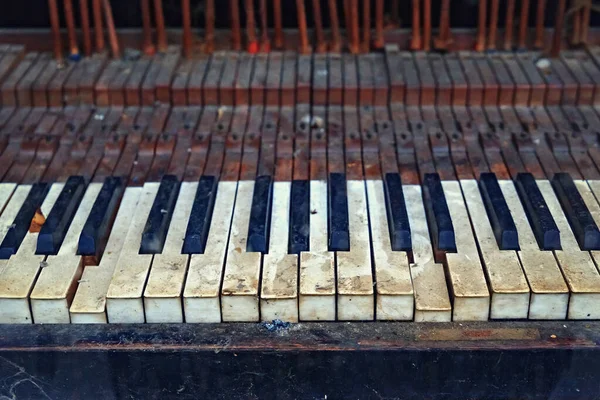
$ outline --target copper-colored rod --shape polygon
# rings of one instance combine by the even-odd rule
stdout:
[[[310,52],[307,29],[306,14],[304,3],[304,0],[296,0],[297,13],[299,34],[300,36],[300,48],[299,50],[301,54],[306,54]]]
[[[489,33],[488,37],[487,48],[490,49],[496,49],[496,41],[497,29],[499,13],[499,0],[492,0],[491,4],[490,15]]]
[[[352,36],[352,32],[351,11],[350,0],[344,0],[343,3],[344,25],[347,38],[347,41],[349,44]]]
[[[144,53],[148,55],[154,54],[155,50],[152,37],[151,18],[149,0],[141,0],[140,4],[141,6],[142,21],[143,27],[143,45]]]
[[[253,0],[245,0],[246,22],[246,26],[247,44],[248,52],[252,53],[256,53],[258,50],[258,45],[256,35],[255,23],[254,4]]]
[[[475,51],[484,51],[486,44],[486,29],[487,7],[487,0],[479,0],[478,15],[478,27],[477,38],[475,46]]]
[[[90,26],[89,9],[88,4],[88,0],[80,0],[79,3],[80,7],[81,23],[81,27],[83,38],[83,44],[84,54],[87,56],[91,55],[92,49],[92,44]]]
[[[411,46],[410,46],[412,50],[421,50],[420,19],[420,0],[412,0],[413,7],[412,8],[413,11],[412,16],[412,33]]]
[[[60,26],[59,13],[57,4],[56,0],[48,0],[49,10],[49,14],[51,25],[52,31],[54,52],[54,56],[57,62],[62,62],[63,56],[62,46],[62,42],[60,30]]]
[[[359,52],[360,46],[360,40],[359,13],[359,0],[350,0],[350,7],[351,25],[352,27],[351,32],[350,51],[355,54]]]
[[[332,40],[330,44],[330,51],[335,52],[340,52],[340,35],[339,18],[338,16],[336,0],[328,0],[328,4],[330,19],[332,36]]]
[[[159,52],[166,52],[168,45],[165,27],[164,15],[163,10],[162,4],[162,0],[154,0],[154,5],[155,19],[157,34],[157,47]]]
[[[591,14],[591,1],[588,1],[583,5],[581,21],[580,44],[584,44],[587,43],[589,27]]]
[[[327,45],[325,41],[325,38],[323,30],[322,17],[321,11],[320,0],[312,0],[313,11],[314,29],[315,29],[316,51],[320,53],[327,51]]]
[[[262,52],[270,52],[270,41],[268,31],[268,19],[267,0],[260,0],[260,12],[261,34],[260,46]]]
[[[379,49],[383,48],[384,46],[384,0],[376,0],[375,9],[375,32],[376,34],[374,46]]]
[[[120,58],[120,49],[113,18],[112,8],[109,0],[103,0],[104,11],[104,15],[106,20],[107,29],[108,33],[109,41],[114,58]]]
[[[565,12],[566,4],[566,0],[558,0],[558,6],[556,14],[555,25],[552,45],[551,50],[551,57],[558,57],[561,47],[562,36],[562,32],[564,24]]]
[[[529,14],[530,0],[521,0],[521,11],[520,15],[519,28],[518,47],[522,49],[526,47],[527,43],[528,23],[529,18]]]
[[[182,43],[183,53],[184,57],[189,58],[191,54],[192,37],[191,26],[191,17],[190,0],[181,0],[182,14]]]
[[[102,7],[101,0],[92,0],[92,7],[94,23],[95,44],[97,53],[104,51],[105,45],[102,11]]]
[[[214,0],[206,0],[205,9],[205,42],[204,51],[207,53],[212,53],[214,50],[214,42],[215,20],[215,4]],[[190,30],[190,46],[192,41],[191,30]]]
[[[505,28],[504,47],[505,50],[510,50],[512,47],[512,42],[514,26],[514,16],[516,5],[516,0],[508,0],[507,4],[507,8],[505,24]]]
[[[371,16],[370,18],[371,11],[371,7],[370,0],[363,0],[363,22],[362,20],[363,29],[362,48],[362,52],[367,53],[370,51],[371,31]]]
[[[241,50],[241,32],[240,19],[239,0],[230,0],[231,23],[232,35],[232,46],[233,50]]]
[[[79,56],[79,50],[76,37],[74,16],[73,13],[73,9],[72,0],[64,0],[64,5],[65,19],[67,27],[69,44],[70,48],[70,54],[74,56]]]
[[[536,14],[536,23],[535,38],[534,47],[540,49],[544,47],[544,42],[545,6],[546,0],[538,0]]]
[[[440,16],[439,34],[436,46],[439,49],[447,49],[448,45],[450,41],[450,0],[442,0]]]
[[[432,31],[431,16],[431,0],[424,0],[423,11],[423,51],[429,51],[430,49]]]
[[[282,24],[281,5],[281,0],[273,0],[274,27],[275,32],[274,33],[274,46],[279,49],[283,47],[284,43],[283,30]]]

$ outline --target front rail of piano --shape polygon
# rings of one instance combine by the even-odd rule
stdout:
[[[62,325],[0,326],[0,368],[2,375],[0,394],[6,398],[137,398],[231,398],[322,399],[350,398],[449,399],[592,399],[600,395],[600,322],[558,322],[423,323],[302,323],[270,330],[262,324],[222,324]]]

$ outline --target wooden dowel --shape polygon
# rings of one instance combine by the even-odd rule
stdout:
[[[526,48],[527,44],[527,39],[529,18],[529,14],[530,0],[521,0],[521,10],[520,15],[519,28],[518,47],[522,49]]]
[[[421,50],[420,20],[420,0],[413,0],[412,2],[413,6],[412,11],[412,31],[411,46],[410,46],[412,50]]]
[[[92,4],[94,24],[95,44],[97,52],[102,52],[105,48],[105,43],[104,34],[102,5],[101,0],[92,0]]]
[[[507,0],[507,7],[505,25],[504,46],[504,50],[510,50],[512,47],[512,42],[514,27],[514,16],[516,5],[516,0]]]
[[[62,63],[63,59],[62,39],[61,38],[59,13],[58,9],[57,0],[48,0],[49,12],[49,16],[51,25],[53,40],[54,57],[57,62]]]
[[[499,0],[491,0],[490,19],[489,28],[489,32],[487,44],[487,48],[491,50],[496,49],[497,33],[497,29],[499,14]]]
[[[214,51],[214,42],[215,20],[215,4],[214,0],[206,0],[205,17],[205,42],[204,51],[209,54]],[[190,35],[190,44],[191,42],[191,33]]]
[[[436,42],[436,48],[442,50],[446,50],[451,42],[450,35],[450,0],[442,0],[440,15],[440,19],[439,32],[438,38]]]
[[[273,0],[274,27],[275,32],[274,33],[274,44],[275,48],[279,49],[283,48],[284,44],[284,39],[282,23],[281,6],[281,0]]]
[[[370,0],[363,0],[363,19],[362,23],[363,29],[362,48],[362,52],[367,53],[370,51],[371,31],[371,7]]]
[[[340,28],[339,23],[339,18],[338,16],[336,0],[328,0],[328,4],[330,19],[332,35],[332,40],[330,44],[330,51],[335,52],[339,52],[341,48]]]
[[[558,57],[561,49],[562,36],[562,32],[564,24],[565,11],[566,7],[566,0],[558,0],[558,6],[556,14],[555,24],[552,44],[551,51],[551,57]]]
[[[81,27],[83,38],[83,46],[85,56],[90,56],[92,52],[92,45],[90,24],[89,9],[88,4],[88,0],[80,0],[79,4],[81,19]]]
[[[535,36],[534,47],[541,50],[544,46],[544,41],[545,19],[545,6],[546,0],[538,0],[537,4],[536,15],[536,25]]]
[[[327,45],[325,39],[323,28],[321,8],[320,4],[320,0],[312,0],[313,11],[313,15],[315,34],[316,48],[316,52],[321,53],[327,51]]]
[[[157,47],[159,52],[166,52],[168,45],[167,37],[166,34],[164,16],[162,4],[162,0],[154,0],[154,5],[155,19],[157,35]]]
[[[191,54],[192,39],[191,24],[191,15],[190,0],[181,0],[182,14],[182,48],[184,57],[189,58]]]
[[[358,53],[360,48],[360,40],[359,13],[359,0],[350,0],[350,5],[351,13],[350,11],[351,19],[351,24],[352,28],[351,33],[352,33],[350,45],[350,51],[354,54]]]
[[[240,19],[239,0],[230,0],[230,11],[232,35],[232,48],[237,51],[241,50],[241,28]]]
[[[268,31],[268,19],[267,0],[259,0],[260,9],[260,13],[261,33],[260,48],[261,52],[270,52],[270,41]]]
[[[423,45],[422,47],[425,52],[430,50],[432,31],[431,16],[431,0],[424,0],[423,11]]]
[[[118,39],[116,32],[111,5],[109,0],[103,0],[104,11],[104,15],[106,20],[107,29],[108,33],[109,41],[114,58],[120,58],[120,51]]]
[[[68,38],[70,50],[70,55],[75,57],[79,56],[79,50],[77,42],[73,9],[72,0],[64,0],[63,4],[64,6],[65,20],[67,28],[68,34]]]
[[[306,13],[304,4],[304,0],[296,0],[297,15],[298,21],[298,26],[300,38],[300,47],[299,52],[302,54],[307,54],[310,52],[310,48],[308,38],[306,17]]]
[[[254,0],[245,0],[246,22],[247,49],[248,52],[252,53],[256,53],[258,50],[258,45],[256,35],[255,21],[254,6]]]
[[[486,46],[486,34],[487,4],[487,0],[479,0],[478,15],[478,27],[477,38],[475,46],[475,51],[483,51]]]
[[[380,49],[384,47],[384,0],[376,0],[375,11],[375,40],[374,44],[375,48]]]
[[[141,0],[140,4],[141,6],[142,21],[143,27],[143,45],[144,53],[148,55],[153,55],[155,52],[155,48],[152,37],[151,17],[149,0]]]

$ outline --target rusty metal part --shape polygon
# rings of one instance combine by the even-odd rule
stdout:
[[[518,42],[518,47],[522,49],[526,48],[527,44],[528,24],[529,18],[529,14],[530,0],[521,0],[521,8],[519,25]]]
[[[350,0],[350,8],[351,32],[351,38],[349,47],[350,51],[354,54],[358,53],[360,49],[360,40],[359,13],[359,0]]]
[[[452,41],[450,35],[450,0],[443,0],[441,5],[440,18],[439,32],[438,36],[435,40],[435,48],[441,50],[447,50]]]
[[[240,14],[238,0],[230,0],[230,16],[231,20],[232,40],[232,49],[238,51],[241,49],[241,37]]]
[[[545,12],[545,8],[546,0],[538,0],[536,12],[536,23],[535,36],[534,47],[541,50],[544,46],[544,32]]]
[[[70,54],[73,56],[79,56],[79,48],[77,42],[74,17],[72,0],[64,0],[63,5],[64,5],[65,21],[67,26],[69,46],[70,48]]]
[[[155,19],[157,35],[157,47],[159,52],[166,52],[168,44],[165,27],[164,15],[163,11],[162,0],[154,0],[154,5]]]
[[[431,0],[423,0],[423,43],[422,50],[429,51],[431,47],[432,28],[431,19]]]
[[[284,37],[282,24],[281,5],[281,0],[273,0],[274,29],[274,47],[277,49],[281,49],[284,45]]]
[[[565,14],[566,4],[566,0],[559,0],[556,15],[554,31],[552,42],[552,45],[550,53],[551,57],[558,57],[561,47],[562,37],[562,33],[564,25]]]
[[[258,50],[258,44],[256,36],[255,20],[254,5],[254,0],[244,0],[245,9],[246,15],[246,26],[247,48],[248,53],[256,53]]]
[[[183,28],[182,37],[183,51],[184,57],[189,58],[191,54],[192,39],[191,24],[191,19],[190,0],[181,0],[182,14],[182,24]]]
[[[113,17],[112,8],[109,0],[103,0],[103,5],[107,28],[109,36],[109,41],[111,48],[112,53],[114,58],[120,58],[120,50],[119,43],[115,28]]]
[[[321,9],[320,0],[314,0],[312,1],[315,36],[316,45],[315,43],[316,52],[321,53],[325,52],[327,49],[327,42],[326,44],[323,28],[322,16]]]
[[[382,49],[385,43],[384,40],[384,0],[376,0],[375,9],[375,38],[374,47],[377,49]]]
[[[206,0],[205,19],[205,41],[204,52],[211,54],[214,50],[214,41],[215,19],[215,4],[214,0]],[[191,46],[191,32],[189,41]]]
[[[420,50],[422,46],[420,27],[420,0],[412,0],[412,30],[411,47],[410,45],[411,50]]]
[[[477,38],[475,46],[475,51],[484,51],[486,44],[486,30],[487,8],[487,0],[479,0],[478,15],[478,25]]]
[[[267,0],[260,0],[259,4],[260,8],[261,37],[260,44],[260,52],[270,52],[270,41],[268,31],[268,19]]]
[[[339,52],[341,48],[340,30],[339,21],[339,16],[338,16],[336,0],[328,0],[328,6],[329,10],[332,39],[329,47],[329,51],[335,52]]]
[[[363,0],[363,19],[362,23],[363,27],[362,50],[363,53],[368,53],[370,49],[371,33],[371,7],[370,0]]]
[[[302,54],[308,54],[310,51],[310,47],[308,37],[307,28],[306,13],[305,9],[304,0],[296,0],[297,15],[300,40],[299,52]]]
[[[499,0],[491,0],[490,17],[489,28],[489,32],[487,44],[487,49],[492,50],[496,49],[497,33],[498,22],[499,16]]]
[[[60,30],[60,24],[58,8],[57,4],[57,0],[48,0],[49,10],[49,15],[52,29],[53,43],[54,56],[57,62],[62,62],[63,55],[62,42]]]
[[[84,54],[87,56],[91,55],[92,49],[92,45],[90,29],[90,22],[89,13],[88,0],[80,0],[79,4],[81,19],[81,29],[83,37],[83,44]]]
[[[102,7],[101,0],[92,0],[92,4],[94,24],[94,30],[96,51],[100,52],[104,51],[105,45],[103,24],[102,11]]]
[[[514,16],[516,5],[516,0],[508,0],[507,4],[505,25],[504,50],[510,50],[512,47],[512,42],[514,27]]]
[[[153,43],[152,35],[151,20],[149,0],[140,0],[141,11],[143,30],[143,50],[146,55],[153,55],[155,52],[155,47]]]

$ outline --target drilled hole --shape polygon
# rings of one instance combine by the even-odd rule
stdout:
[[[323,136],[322,133],[321,134],[320,132],[315,135],[315,136],[317,140],[321,140]]]
[[[459,139],[459,135],[457,133],[453,133],[452,135],[452,139],[454,140],[458,140]]]
[[[52,141],[52,137],[49,135],[47,135],[46,138],[46,142],[50,142]]]
[[[290,138],[286,135],[283,135],[282,138],[282,140],[286,141]]]
[[[400,136],[402,140],[406,140],[407,139],[407,135],[404,133],[403,132]]]
[[[138,124],[134,124],[133,129],[136,131],[141,129],[140,125]]]
[[[307,126],[308,125],[304,122],[300,122],[299,127],[302,130],[306,130]]]
[[[165,141],[169,140],[168,139],[168,135],[167,134],[163,134],[162,136],[162,140]]]
[[[197,139],[200,141],[204,140],[204,136],[203,135],[199,135],[198,134]]]
[[[232,133],[232,139],[233,141],[237,141],[239,139],[239,135],[234,133],[233,135]]]
[[[270,130],[273,128],[273,124],[271,122],[267,122],[265,125],[265,129]]]
[[[366,138],[370,140],[371,138],[372,140],[373,135],[369,132],[366,134]]]
[[[219,131],[223,131],[225,128],[223,124],[221,123],[220,122],[217,126],[217,128]]]
[[[384,129],[388,129],[389,127],[389,123],[387,122],[383,122],[382,124],[382,128]]]
[[[80,142],[84,142],[85,140],[85,136],[80,136],[79,139]]]
[[[118,135],[115,134],[113,137],[113,141],[116,142],[117,142],[119,138],[118,139]]]
[[[556,139],[560,139],[560,134],[558,133],[554,133],[554,138]]]
[[[256,136],[254,133],[252,133],[248,135],[249,140],[254,140]]]
[[[191,125],[189,123],[185,123],[184,125],[184,129],[187,130],[191,129]]]
[[[438,132],[436,135],[437,140],[438,139],[441,139],[442,137],[441,133]]]
[[[349,137],[353,140],[355,140],[357,138],[357,134],[355,132],[351,132],[353,133],[350,133]]]

